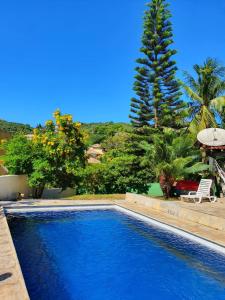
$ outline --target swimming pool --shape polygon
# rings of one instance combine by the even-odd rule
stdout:
[[[168,299],[225,299],[225,256],[181,236],[154,225],[149,225],[128,215],[112,209],[102,210],[103,209],[53,212],[32,212],[15,214],[15,218],[9,218],[9,224],[12,235],[30,297],[36,300],[48,299],[104,300],[119,299],[123,300]]]

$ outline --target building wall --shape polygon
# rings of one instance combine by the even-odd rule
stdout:
[[[29,189],[28,185],[27,176],[25,175],[2,175],[4,176],[0,176],[0,202],[1,200],[5,201],[10,200],[14,200],[16,199],[19,192],[23,194],[25,198],[28,197],[29,193]]]

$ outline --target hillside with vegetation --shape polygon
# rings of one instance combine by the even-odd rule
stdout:
[[[82,123],[81,128],[84,133],[87,137],[87,145],[89,146],[95,144],[102,144],[109,138],[114,136],[119,133],[124,132],[131,131],[132,128],[130,124],[126,123],[102,122],[104,123]]]
[[[130,131],[131,129],[131,125],[127,123],[117,122],[119,123],[113,122],[99,122],[95,123],[82,123],[81,125],[81,129],[86,136],[87,138],[87,145],[89,146],[95,144],[100,144],[107,140],[110,137],[114,136],[116,133],[126,131]],[[0,119],[0,138],[7,138],[14,134],[19,133],[29,134],[33,132],[33,128],[29,124],[25,124],[13,122],[11,122],[4,120]]]
[[[22,132],[26,134],[32,133],[32,127],[30,125],[26,124],[19,123],[6,121],[1,119],[0,120],[0,131],[3,132],[11,134],[16,134],[14,133]]]

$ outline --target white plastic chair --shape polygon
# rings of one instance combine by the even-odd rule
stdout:
[[[196,191],[192,191],[187,194],[189,195],[181,195],[181,200],[185,198],[188,199],[192,199],[197,203],[201,203],[203,198],[206,198],[210,200],[210,202],[216,202],[217,200],[218,199],[214,196],[210,196],[210,191],[212,184],[212,180],[210,179],[201,179],[200,183],[199,184],[197,192]],[[196,201],[197,200],[199,201]]]

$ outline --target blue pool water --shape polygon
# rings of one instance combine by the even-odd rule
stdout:
[[[165,230],[149,225],[113,210],[90,210],[92,211],[30,213],[13,218],[9,218],[9,223],[14,242],[30,297],[36,300],[52,299],[67,300],[143,300],[160,299],[164,300],[171,299],[211,299],[216,300],[225,299],[225,256],[221,255]]]

